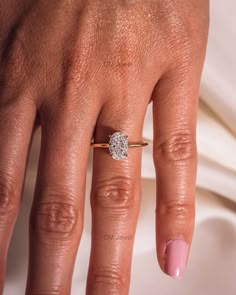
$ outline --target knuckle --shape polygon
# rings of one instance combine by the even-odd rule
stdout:
[[[54,202],[52,203],[48,203],[40,204],[40,205],[37,212],[37,217],[39,217],[39,222],[38,224],[40,229],[42,229],[51,232],[66,233],[70,233],[73,229],[75,224],[76,218],[76,212],[74,209],[73,205],[64,203]]]
[[[172,54],[172,60],[175,65],[179,63],[192,63],[195,59],[199,57],[203,58],[205,54],[205,50],[207,42],[208,33],[209,25],[209,17],[207,13],[201,13],[200,11],[197,13],[193,12],[189,12],[190,15],[185,15],[184,18],[182,13],[178,13],[173,17],[168,26],[169,30],[170,49]]]
[[[113,209],[121,209],[119,210],[128,209],[138,203],[138,197],[137,186],[135,182],[132,178],[126,177],[113,177],[115,178],[104,179],[98,180],[95,186],[92,191],[92,200],[96,206],[104,208]]]
[[[181,223],[182,221],[183,223],[187,220],[191,220],[194,215],[194,204],[192,200],[180,200],[176,199],[176,200],[165,202],[164,203],[160,205],[160,207],[159,211],[161,216],[163,216],[168,219],[171,218],[175,219],[176,221]]]
[[[119,266],[115,264],[113,264],[109,266],[104,265],[99,267],[98,267],[92,271],[91,270],[90,282],[93,287],[93,288],[97,285],[103,285],[105,290],[105,288],[109,288],[110,293],[108,294],[113,294],[113,292],[119,292],[124,286],[128,284],[128,276],[124,275]]]
[[[185,20],[185,23],[181,23],[177,26],[179,26],[179,29],[177,29],[178,35],[176,40],[176,43],[180,43],[182,47],[181,48],[183,49],[190,50],[194,49],[194,46],[201,43],[202,45],[203,39],[201,35],[199,25],[194,21],[189,21]],[[180,42],[181,39],[181,44]]]
[[[206,14],[202,14],[200,18],[195,16],[188,18],[186,18],[184,27],[184,31],[186,38],[191,46],[193,47],[202,48],[202,46],[206,39],[209,26],[209,16]]]
[[[197,150],[196,145],[196,140],[194,136],[189,132],[179,132],[173,134],[169,136],[165,136],[164,140],[159,140],[156,147],[154,155],[155,161],[159,161],[160,158],[165,160],[166,161],[182,161],[190,159],[196,159]]]
[[[26,92],[24,85],[26,85],[27,78],[26,71],[26,50],[22,42],[19,38],[15,38],[10,44],[6,51],[7,52],[5,57],[1,63],[0,72],[0,93],[1,97],[0,104],[1,107],[20,100],[23,98],[19,93],[19,89],[24,89],[24,92]],[[26,96],[26,93],[23,94]]]
[[[5,67],[2,68],[6,71],[6,74],[11,76],[11,79],[15,79],[16,80],[23,77],[21,77],[21,76],[23,72],[23,69],[25,65],[27,55],[26,52],[26,48],[24,44],[24,43],[19,36],[14,37],[11,41],[10,41],[5,51],[5,55],[4,63]]]
[[[80,213],[79,215],[79,210],[76,205],[72,202],[67,200],[64,195],[59,197],[58,198],[58,194],[47,195],[47,199],[52,201],[45,202],[41,202],[37,204],[31,214],[30,224],[33,231],[35,233],[42,236],[46,236],[53,239],[64,240],[68,240],[74,232],[75,228],[78,224],[79,220],[82,229],[82,218]],[[55,201],[55,196],[57,201]]]

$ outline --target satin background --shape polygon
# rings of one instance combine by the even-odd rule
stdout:
[[[236,289],[236,178],[236,54],[236,2],[232,0],[212,0],[211,5],[211,21],[207,54],[201,83],[197,130],[197,138],[199,157],[196,197],[196,224],[191,252],[184,279],[176,281],[168,277],[161,272],[157,263],[155,251],[155,175],[152,157],[152,144],[143,149],[142,181],[143,189],[142,203],[135,242],[130,291],[131,295],[155,294],[166,295],[174,294],[189,295],[236,295]],[[28,257],[28,220],[34,188],[39,150],[40,132],[38,132],[32,146],[24,190],[22,205],[10,246],[8,257],[7,274],[4,295],[19,295],[24,294],[26,280]],[[85,293],[86,278],[89,258],[90,242],[91,217],[89,199],[92,165],[90,156],[87,179],[87,187],[85,213],[85,223],[83,235],[75,266],[72,290],[72,295]],[[152,143],[152,110],[150,105],[147,113],[143,136]]]

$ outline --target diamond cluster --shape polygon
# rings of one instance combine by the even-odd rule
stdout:
[[[115,132],[114,134],[110,136],[109,145],[109,149],[111,157],[116,160],[121,160],[127,157],[128,155],[128,136],[125,134],[121,132]]]

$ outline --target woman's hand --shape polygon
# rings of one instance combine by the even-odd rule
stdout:
[[[33,132],[40,123],[42,130],[42,142],[34,200],[30,221],[30,255],[26,294],[69,294],[74,263],[82,232],[86,168],[92,137],[97,142],[107,142],[113,131],[122,131],[128,134],[130,142],[142,140],[142,129],[148,102],[153,101],[154,131],[154,141],[153,154],[157,177],[157,196],[156,219],[157,255],[161,269],[172,277],[182,277],[190,247],[194,223],[194,199],[197,158],[195,132],[199,85],[205,54],[208,30],[208,0],[179,0],[120,1],[96,0],[64,0],[38,1],[1,0],[0,5],[0,294],[3,288],[7,250],[19,208],[28,152]],[[92,245],[86,294],[128,294],[133,244],[141,197],[140,178],[141,148],[129,150],[128,158],[118,162],[112,159],[106,149],[94,149],[94,166],[91,194],[92,220]],[[125,237],[118,240],[106,237],[110,235]]]

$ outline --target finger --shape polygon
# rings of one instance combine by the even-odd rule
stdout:
[[[196,121],[198,101],[198,97],[201,69],[200,65],[186,68],[177,67],[169,72],[160,80],[154,93],[153,106],[154,128],[154,161],[156,170],[157,184],[156,228],[157,242],[157,254],[160,266],[164,272],[175,278],[181,278],[183,275],[189,251],[193,233],[195,209],[194,201],[197,161],[196,132]]]
[[[130,277],[130,272],[134,239],[138,214],[139,213],[141,192],[140,184],[141,172],[141,148],[128,149],[128,158],[121,160],[114,160],[106,149],[94,149],[93,176],[91,194],[92,222],[92,244],[90,262],[87,284],[87,294],[128,294]],[[129,137],[129,141],[138,141],[142,139],[142,128],[145,110],[144,106],[135,107],[131,110],[124,110],[124,106],[115,106],[114,101],[105,105],[97,123],[95,138],[95,142],[107,142],[110,135],[117,131],[125,132]]]
[[[30,224],[30,253],[27,286],[26,294],[70,294],[71,283],[74,263],[79,242],[82,234],[83,220],[84,195],[86,175],[86,168],[91,140],[98,110],[96,110],[95,105],[86,104],[79,101],[75,108],[75,103],[67,102],[62,106],[50,105],[41,110],[42,138],[37,180],[33,205],[31,213]]]
[[[19,100],[17,104],[12,103],[0,108],[0,190],[0,294],[2,294],[6,267],[6,260],[8,247],[18,212],[23,184],[29,147],[30,145],[36,110],[35,106],[30,102]]]

